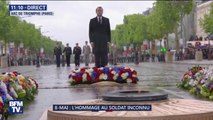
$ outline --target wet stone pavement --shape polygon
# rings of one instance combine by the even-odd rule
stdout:
[[[74,67],[72,64],[70,68],[64,67],[58,68],[54,65],[46,66],[41,66],[39,69],[33,66],[12,67],[8,69],[0,69],[0,72],[13,71],[17,71],[21,73],[26,76],[30,76],[38,82],[39,86],[39,93],[35,96],[35,100],[28,105],[24,110],[24,114],[20,115],[10,116],[8,120],[39,120],[43,112],[49,107],[54,104],[67,102],[84,100],[101,98],[104,93],[115,90],[146,90],[150,90],[163,92],[168,93],[170,98],[196,99],[198,99],[190,95],[186,92],[176,87],[176,84],[179,83],[182,76],[186,70],[194,65],[178,64],[154,63],[140,63],[138,66],[130,63],[131,64],[120,64],[120,66],[126,66],[134,68],[138,73],[139,83],[136,85],[129,85],[125,84],[117,86],[105,86],[105,87],[86,85],[70,86],[68,81],[68,76],[70,72]]]

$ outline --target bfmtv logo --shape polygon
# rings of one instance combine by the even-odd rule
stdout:
[[[21,100],[12,100],[10,101],[9,102],[9,113],[12,114],[23,114],[23,101]]]

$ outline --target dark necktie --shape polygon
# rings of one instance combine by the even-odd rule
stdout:
[[[98,17],[98,21],[100,25],[102,22],[102,21],[101,17]]]

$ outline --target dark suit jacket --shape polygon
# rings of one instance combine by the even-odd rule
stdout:
[[[81,50],[82,52],[81,47],[77,46],[79,47],[74,47],[73,54],[77,55],[77,56],[81,55]]]
[[[66,56],[70,56],[72,54],[72,50],[71,47],[65,47],[63,51],[63,54],[65,51]]]
[[[111,42],[111,36],[110,23],[108,18],[104,17],[102,17],[102,24],[98,23],[98,20],[96,16],[95,18],[91,19],[89,25],[89,36],[90,42],[93,42],[95,47],[94,46],[93,52],[96,53],[98,52],[103,53],[107,53],[108,51],[108,47],[107,42]]]
[[[58,56],[62,54],[62,52],[61,47],[55,47],[54,50],[54,55]]]

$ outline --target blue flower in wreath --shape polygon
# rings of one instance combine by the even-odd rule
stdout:
[[[192,79],[196,79],[196,76],[194,75],[193,74]]]
[[[76,73],[76,77],[81,77],[82,76],[80,72],[78,73]]]
[[[109,73],[110,70],[109,67],[104,67],[103,70],[104,75],[105,74]]]
[[[122,80],[123,80],[121,76],[118,76],[117,80],[118,82],[122,82]]]
[[[97,78],[97,73],[94,71],[93,71],[91,76],[92,80],[95,80],[96,76]]]
[[[113,70],[118,74],[120,72],[120,68],[116,67],[114,67]]]
[[[10,88],[10,84],[6,84],[8,92],[9,90],[10,92],[11,86]]]
[[[68,78],[70,79],[72,77],[71,73]]]
[[[208,84],[208,88],[211,89],[213,88],[213,82],[211,82]]]
[[[127,78],[130,78],[132,74],[131,72],[127,72],[128,74]]]
[[[7,101],[6,94],[4,90],[2,89],[0,89],[0,93],[3,101],[5,104]]]

